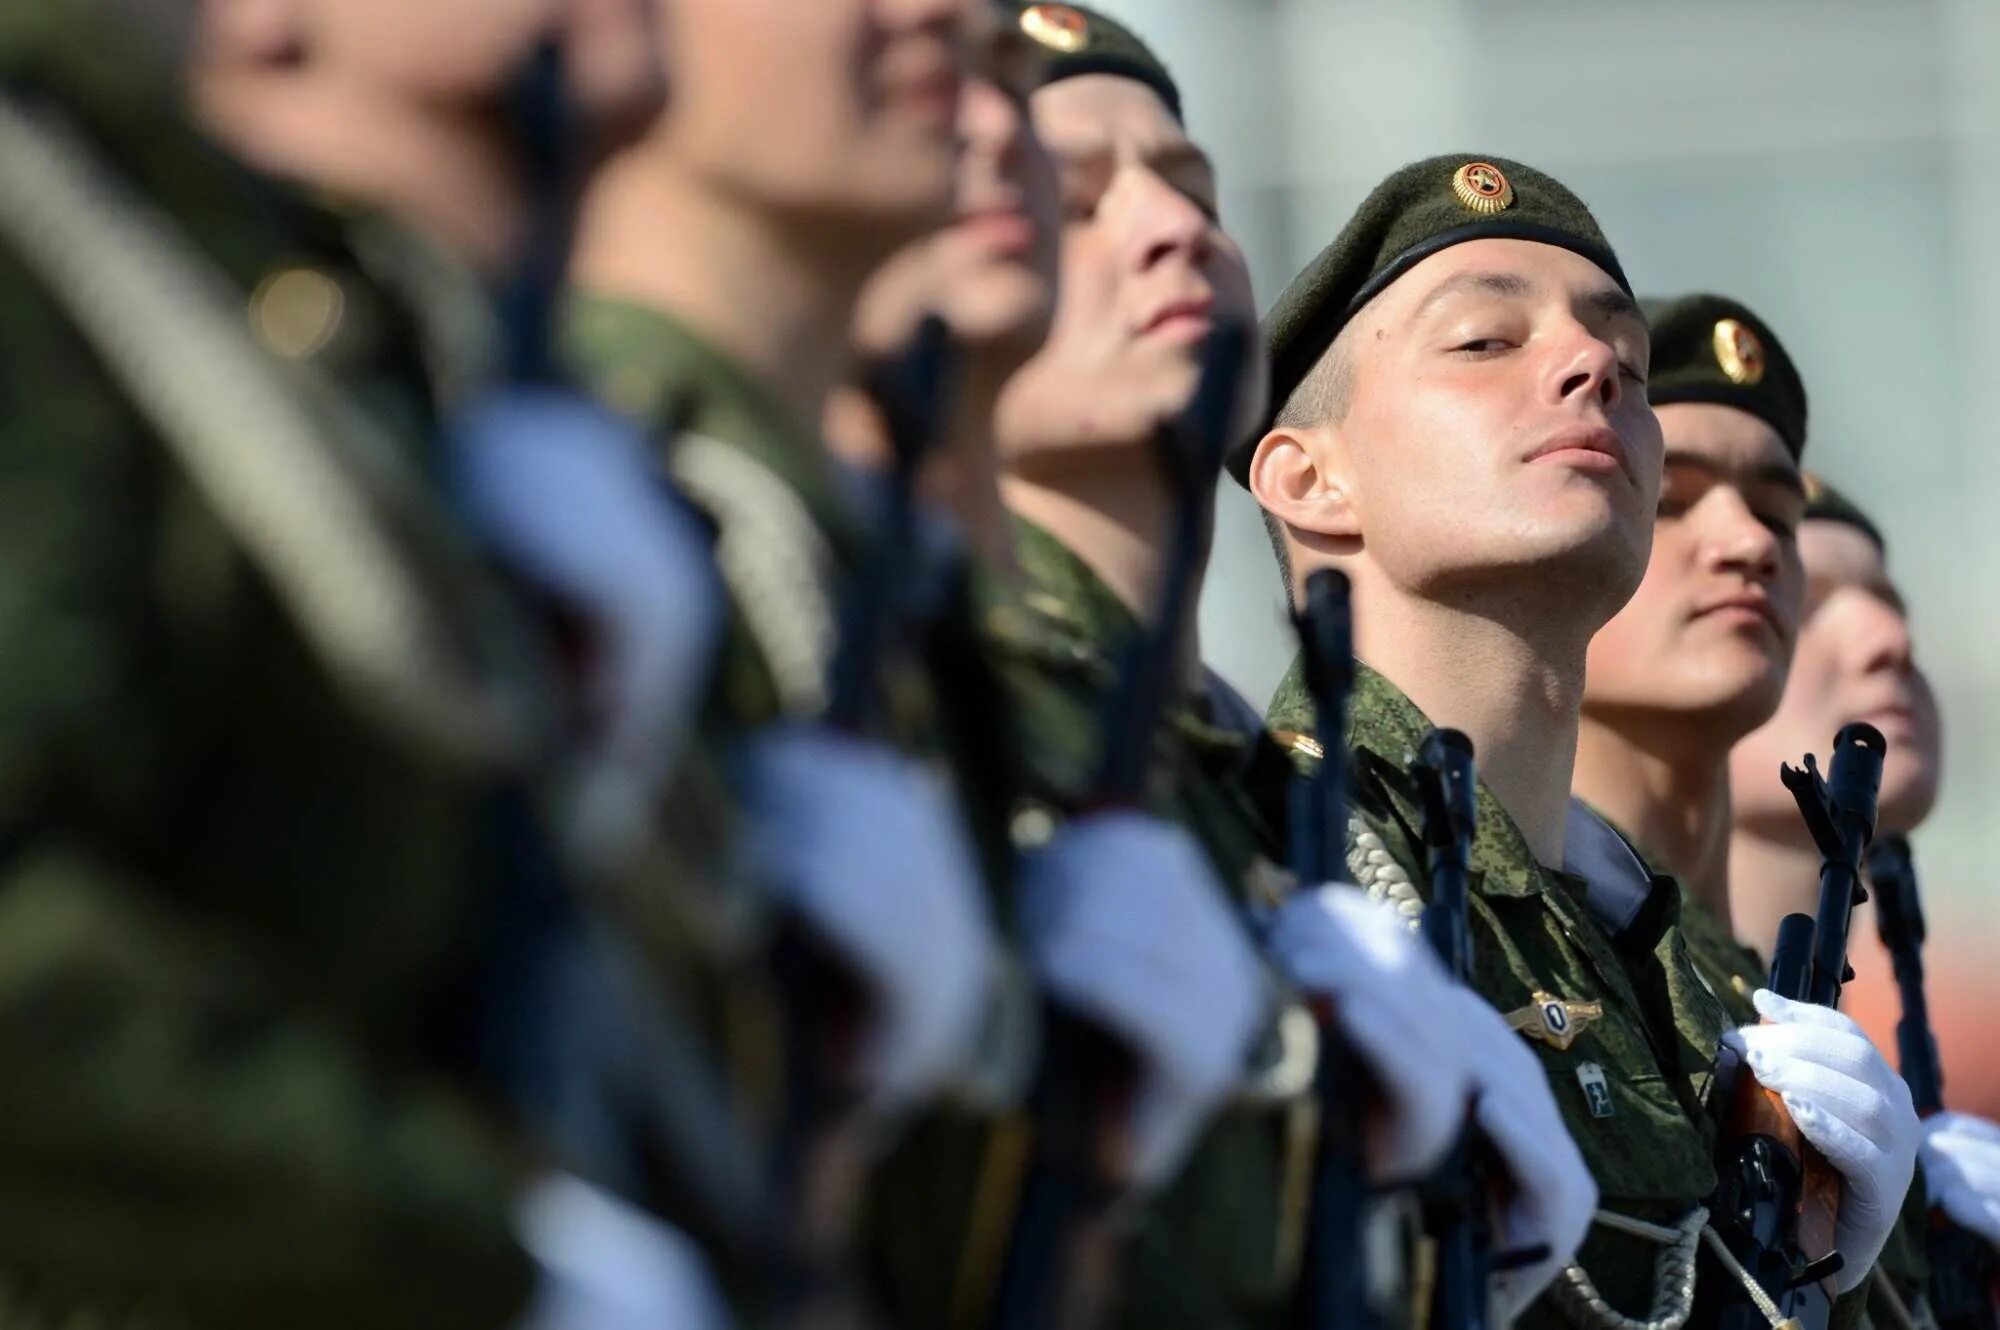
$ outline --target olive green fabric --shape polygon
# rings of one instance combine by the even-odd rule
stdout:
[[[746,508],[763,510],[775,527],[771,537],[745,539],[738,548],[742,560],[780,556],[777,539],[824,547],[828,557],[821,567],[755,571],[724,555],[722,566],[734,607],[723,657],[716,671],[716,719],[729,727],[749,727],[776,719],[789,709],[773,670],[772,650],[755,635],[746,612],[768,584],[782,587],[791,599],[776,612],[822,625],[814,659],[801,662],[801,673],[823,675],[831,658],[840,588],[862,561],[862,537],[828,460],[810,427],[792,418],[774,392],[684,324],[662,311],[609,296],[586,293],[571,297],[565,312],[562,335],[564,357],[596,395],[658,439],[669,468],[728,539],[736,514],[722,515],[686,471],[691,440],[713,443],[771,485],[771,491],[748,490]],[[795,507],[774,507],[771,497],[787,498]]]
[[[667,467],[716,528],[718,559],[730,600],[730,621],[704,709],[701,736],[670,800],[676,842],[695,858],[700,875],[754,891],[730,854],[735,756],[754,731],[784,719],[817,718],[824,701],[799,696],[800,678],[824,679],[833,657],[843,595],[874,557],[854,478],[838,472],[812,431],[793,418],[772,389],[666,312],[599,294],[573,296],[564,319],[564,356],[604,400],[637,421],[654,440]],[[961,564],[948,565],[914,640],[901,643],[882,664],[889,742],[949,771],[979,850],[997,919],[1008,917],[1012,849],[1007,832],[1010,792],[1019,783],[1011,748],[993,732],[1002,693],[982,640],[983,605],[991,593]],[[956,1303],[981,1172],[993,1139],[994,1119],[988,1109],[945,1103],[926,1107],[870,1172],[858,1219],[858,1263],[891,1324],[945,1326]],[[709,1051],[729,1072],[751,1123],[770,1127],[784,1099],[780,1073],[767,1056],[779,1034],[768,970],[753,957],[715,956],[684,938],[661,938],[658,949],[663,979],[709,1041]],[[739,1313],[753,1320],[772,1289],[757,1286],[755,1270],[723,1269]],[[744,1039],[745,1012],[765,1028],[756,1039]],[[795,636],[804,623],[819,624],[819,635]]]
[[[329,667],[261,561],[59,300],[55,280],[0,234],[0,738],[0,1261],[0,1320],[12,1327],[118,1323],[210,1327],[501,1327],[516,1319],[530,1274],[510,1235],[509,1203],[530,1162],[465,1085],[469,986],[481,961],[493,857],[486,794],[500,772],[466,765],[392,724]],[[95,216],[141,221],[187,271],[212,268],[217,296],[201,312],[239,321],[267,276],[310,271],[343,292],[347,317],[311,358],[258,362],[282,392],[310,377],[320,388],[298,394],[329,457],[352,462],[365,446],[319,405],[369,406],[378,425],[431,418],[406,309],[341,243],[345,226],[230,166],[179,118],[170,95],[99,5],[49,0],[0,14],[0,101],[57,131],[116,192],[97,198]],[[403,547],[451,560],[450,522],[407,447],[344,474],[397,474],[427,498],[438,538]],[[135,308],[127,330],[172,374],[187,371],[176,326],[149,327]],[[478,567],[465,563],[399,569],[422,585],[471,586]],[[238,467],[266,441],[253,435],[222,451]],[[339,562],[344,551],[294,549],[308,568]],[[456,618],[443,598],[424,612]]]
[[[1767,983],[1768,967],[1755,952],[1737,941],[1727,925],[1696,899],[1683,885],[1681,917],[1691,961],[1728,1011],[1734,1025],[1754,1024],[1760,1019],[1751,1000],[1752,994]]]
[[[1089,74],[1109,74],[1135,79],[1156,91],[1176,119],[1184,117],[1180,89],[1158,54],[1124,24],[1095,10],[1080,5],[1025,3],[1012,0],[1024,31],[1037,42],[1045,58],[1041,85]]]
[[[1651,329],[1651,355],[1647,383],[1649,400],[1655,407],[1678,403],[1705,403],[1733,407],[1765,421],[1779,434],[1795,459],[1801,456],[1807,440],[1807,397],[1801,377],[1782,343],[1763,320],[1741,303],[1720,295],[1693,294],[1667,298],[1648,298],[1641,301]]]
[[[1403,167],[1377,186],[1330,245],[1321,251],[1282,292],[1266,317],[1264,332],[1272,366],[1271,409],[1274,417],[1331,345],[1338,332],[1372,298],[1424,258],[1462,242],[1490,238],[1530,240],[1572,250],[1598,265],[1629,293],[1630,287],[1611,247],[1583,202],[1556,180],[1528,166],[1498,156],[1460,153],[1432,157]],[[1492,212],[1463,202],[1457,184],[1462,168],[1481,163],[1503,176],[1509,201]],[[1229,472],[1242,484],[1261,428],[1239,445],[1229,458]]]
[[[1174,1184],[1139,1216],[1121,1276],[1115,1324],[1148,1330],[1282,1325],[1295,1274],[1285,1263],[1298,1235],[1285,1230],[1284,1190],[1309,1158],[1299,1138],[1288,1136],[1291,1109],[1281,1105],[1231,1110],[1209,1129]],[[1017,523],[1024,592],[991,618],[992,638],[1031,773],[1026,816],[1046,826],[1087,797],[1107,702],[1118,686],[1118,653],[1140,625],[1130,609],[1072,552],[1039,527]],[[1189,698],[1172,708],[1157,738],[1153,811],[1190,829],[1240,904],[1269,899],[1275,863],[1284,857],[1279,815],[1292,768],[1286,754],[1265,736],[1246,736],[1218,724],[1205,699]]]
[[[1886,554],[1886,541],[1880,529],[1859,506],[1815,472],[1807,472],[1805,478],[1808,501],[1804,513],[1804,520],[1817,520],[1846,524],[1863,533]]]
[[[1528,1009],[1540,992],[1570,1003],[1602,1003],[1602,1016],[1583,1028],[1567,1051],[1531,1041],[1608,1209],[1663,1224],[1676,1220],[1714,1191],[1717,1124],[1711,1102],[1719,1038],[1732,1022],[1694,969],[1680,922],[1681,894],[1672,878],[1654,877],[1651,898],[1629,936],[1612,939],[1586,907],[1583,882],[1538,864],[1511,818],[1482,783],[1478,793],[1478,828],[1472,856],[1475,988],[1504,1015]],[[1348,722],[1356,815],[1421,891],[1425,883],[1420,814],[1401,775],[1432,724],[1394,684],[1359,662]],[[1654,1245],[1598,1225],[1578,1257],[1613,1307],[1633,1317],[1647,1314],[1654,1291]],[[1281,732],[1311,733],[1312,704],[1296,664],[1273,698],[1267,719]],[[1601,1069],[1610,1090],[1610,1116],[1594,1117],[1578,1074],[1590,1063]],[[1553,1326],[1565,1322],[1545,1298],[1525,1315],[1523,1326]]]

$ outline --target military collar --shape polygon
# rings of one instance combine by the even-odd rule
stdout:
[[[820,445],[817,432],[798,421],[768,386],[677,318],[658,309],[608,295],[586,292],[570,296],[562,312],[561,349],[569,368],[603,401],[636,422],[663,447],[670,448],[674,437],[698,435],[746,454],[795,491],[820,527],[852,551],[858,541],[858,523],[840,475]]]
[[[1347,747],[1355,757],[1357,782],[1375,781],[1396,799],[1402,817],[1417,826],[1414,793],[1404,775],[1434,724],[1397,685],[1357,659],[1347,722]],[[1531,897],[1560,886],[1580,901],[1587,897],[1586,883],[1537,862],[1514,820],[1481,779],[1477,792],[1477,828],[1471,858],[1475,890],[1486,896]],[[1300,750],[1317,756],[1317,746],[1309,737],[1313,728],[1313,706],[1303,682],[1302,662],[1296,658],[1274,697],[1268,720]],[[1521,872],[1521,865],[1533,865],[1533,871]]]
[[[1074,643],[1087,647],[1107,666],[1130,638],[1141,630],[1141,620],[1082,559],[1049,532],[1017,516],[1013,520],[1018,565],[1022,576],[1021,604],[1054,631]]]
[[[1014,603],[1058,649],[1100,675],[1108,686],[1123,646],[1142,630],[1141,620],[1082,559],[1049,532],[1017,516],[1013,520],[1022,583]],[[1164,719],[1205,765],[1230,768],[1248,762],[1263,734],[1246,733],[1223,712],[1212,689],[1227,686],[1205,676],[1203,691],[1177,695]]]
[[[1655,873],[1625,834],[1583,800],[1572,798],[1565,827],[1564,872],[1584,882],[1586,906],[1606,932],[1614,938],[1639,937],[1652,931],[1650,922],[1669,913],[1656,899],[1663,896],[1678,901],[1679,891],[1674,879]]]

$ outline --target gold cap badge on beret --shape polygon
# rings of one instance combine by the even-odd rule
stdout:
[[[1073,54],[1083,49],[1090,39],[1089,21],[1081,12],[1065,4],[1035,4],[1024,10],[1020,17],[1021,30],[1041,45],[1064,54]]]
[[[1534,1040],[1546,1043],[1559,1050],[1567,1050],[1586,1028],[1603,1016],[1602,1003],[1565,1001],[1545,992],[1537,991],[1532,996],[1530,1005],[1510,1013],[1504,1018],[1509,1027]]]
[[[1459,166],[1452,179],[1453,190],[1461,204],[1473,212],[1485,215],[1496,214],[1512,206],[1515,200],[1514,188],[1499,168],[1489,163],[1475,161]]]
[[[1719,367],[1730,381],[1740,386],[1755,386],[1764,378],[1766,364],[1766,355],[1761,341],[1749,327],[1736,319],[1724,318],[1716,323],[1713,332],[1713,347]]]

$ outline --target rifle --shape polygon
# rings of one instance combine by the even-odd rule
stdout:
[[[838,1258],[848,1242],[848,1228],[859,1208],[858,1187],[866,1175],[848,1155],[860,1145],[849,1133],[867,1092],[859,1060],[869,1005],[865,984],[843,956],[794,920],[782,922],[773,943],[773,963],[786,1030],[786,1102],[776,1155],[776,1191],[792,1211],[799,1254],[809,1268]],[[922,464],[940,440],[951,391],[953,347],[946,324],[934,314],[923,319],[907,348],[868,367],[867,388],[883,412],[891,453],[878,537],[844,591],[839,638],[830,670],[826,723],[852,735],[881,735],[891,727],[883,681],[886,666],[914,630],[909,593],[920,542],[915,494]]]
[[[1545,1248],[1498,1254],[1489,1209],[1499,1166],[1490,1143],[1470,1123],[1441,1166],[1418,1190],[1422,1229],[1434,1252],[1432,1288],[1419,1290],[1418,1315],[1426,1330],[1484,1330],[1490,1321],[1489,1279],[1493,1273],[1544,1259]],[[1412,772],[1420,802],[1431,900],[1422,917],[1422,933],[1451,978],[1469,985],[1472,974],[1468,863],[1476,829],[1477,789],[1473,746],[1469,737],[1454,729],[1433,729],[1424,739]]]
[[[921,320],[909,345],[899,354],[873,363],[866,372],[866,391],[882,412],[892,454],[880,535],[865,573],[850,587],[839,651],[833,665],[828,716],[834,725],[854,731],[866,731],[881,722],[880,668],[908,626],[904,590],[916,581],[911,568],[919,546],[915,490],[923,462],[940,441],[953,387],[955,352],[947,325],[935,314]]]
[[[1927,934],[1910,847],[1905,836],[1892,835],[1880,837],[1867,849],[1866,868],[1875,889],[1878,933],[1890,957],[1903,1011],[1896,1028],[1899,1066],[1919,1115],[1926,1118],[1943,1111],[1943,1071],[1928,1013],[1922,952]],[[1932,1208],[1925,1247],[1931,1270],[1929,1291],[1932,1310],[1943,1330],[1995,1330],[2000,1324],[1994,1301],[1995,1259],[1990,1245]]]
[[[1719,1162],[1720,1182],[1713,1207],[1716,1228],[1732,1254],[1782,1312],[1805,1330],[1825,1330],[1835,1296],[1832,1280],[1844,1263],[1833,1242],[1842,1183],[1839,1175],[1804,1138],[1781,1101],[1745,1070],[1739,1071]],[[1873,835],[1885,740],[1872,726],[1854,722],[1837,733],[1828,778],[1822,779],[1814,757],[1808,753],[1801,768],[1781,765],[1781,779],[1793,795],[1822,858],[1818,915],[1790,914],[1780,923],[1769,986],[1780,997],[1837,1007],[1841,985],[1853,976],[1846,961],[1852,910],[1868,897],[1862,882],[1863,855]],[[1766,1316],[1745,1299],[1733,1298],[1717,1314],[1725,1330],[1763,1330]]]
[[[1037,1132],[996,1299],[993,1323],[1002,1330],[1083,1330],[1104,1320],[1117,1252],[1116,1203],[1126,1190],[1128,1149],[1122,1133],[1138,1071],[1128,1047],[1096,1024],[1052,1005],[1045,1013],[1043,1063],[1029,1102]],[[1080,812],[1143,805],[1156,748],[1157,731],[1183,644],[1194,585],[1205,557],[1214,483],[1232,436],[1233,417],[1250,334],[1240,323],[1217,325],[1204,350],[1199,386],[1185,413],[1156,436],[1154,452],[1177,500],[1164,575],[1153,619],[1121,652],[1120,686],[1106,705],[1098,767]]]
[[[488,1073],[544,1146],[589,1180],[670,1215],[714,1252],[727,1259],[760,1259],[773,1245],[774,1206],[760,1152],[741,1129],[730,1092],[710,1068],[700,1040],[653,982],[624,918],[591,873],[603,863],[569,826],[571,849],[589,868],[562,862],[535,792],[523,780],[502,793],[495,817],[510,840],[492,905],[495,959],[487,971],[483,1024],[476,1034]],[[611,443],[643,449],[620,422],[573,387],[557,361],[553,326],[566,271],[584,155],[565,89],[563,50],[554,38],[540,44],[513,82],[507,105],[533,209],[527,244],[500,296],[505,378],[462,410],[447,432],[460,497],[475,488],[476,459],[526,438],[554,435],[571,451]],[[542,767],[558,767],[575,757],[551,734]],[[474,524],[497,520],[485,510]]]
[[[1372,1330],[1381,1319],[1371,1301],[1364,1238],[1370,1195],[1365,1159],[1364,1118],[1367,1072],[1324,1003],[1314,1002],[1320,1037],[1312,1087],[1319,1121],[1299,1282],[1289,1317],[1294,1330],[1327,1330],[1340,1325]],[[1292,823],[1292,865],[1301,883],[1317,884],[1344,878],[1348,813],[1345,724],[1353,671],[1350,587],[1345,574],[1325,568],[1308,576],[1302,608],[1294,613],[1305,680],[1315,704],[1315,736],[1323,754],[1316,773],[1295,783]]]

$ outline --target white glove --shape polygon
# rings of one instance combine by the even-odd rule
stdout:
[[[1453,1021],[1440,1017],[1457,988],[1432,954],[1393,911],[1370,901],[1358,888],[1338,883],[1296,893],[1279,911],[1267,937],[1268,948],[1287,976],[1307,992],[1330,997],[1340,1028],[1372,1070],[1388,1102],[1389,1122],[1382,1159],[1370,1161],[1377,1181],[1406,1181],[1432,1172],[1462,1132],[1473,1086],[1468,1051]]]
[[[892,1110],[933,1090],[968,1060],[980,1027],[993,975],[994,941],[983,890],[958,812],[932,774],[889,748],[804,724],[774,727],[750,741],[745,793],[751,863],[760,876],[813,926],[871,987],[878,1012],[869,1055],[879,1110]]]
[[[1201,849],[1183,829],[1141,813],[1113,811],[1068,825],[1022,864],[1019,915],[1031,962],[1054,996],[1124,1040],[1139,1057],[1142,1078],[1134,1108],[1136,1182],[1149,1187],[1168,1181],[1214,1108],[1240,1083],[1254,1038],[1271,997],[1253,949]]]
[[[1846,1260],[1835,1281],[1838,1292],[1846,1293],[1864,1282],[1895,1225],[1912,1176],[1922,1131],[1907,1087],[1850,1017],[1830,1008],[1790,1001],[1761,988],[1752,1000],[1764,1023],[1740,1028],[1725,1037],[1764,1087],[1780,1095],[1803,1135],[1843,1176],[1845,1183],[1836,1225],[1836,1246]]]
[[[588,727],[576,808],[582,850],[609,857],[626,852],[654,826],[659,788],[672,770],[696,704],[707,681],[726,606],[708,538],[693,517],[666,497],[644,441],[627,423],[583,398],[557,389],[501,393],[477,401],[453,424],[450,457],[456,488],[481,534],[513,571],[574,614],[588,634],[579,686]]]
[[[719,1292],[698,1248],[677,1230],[572,1176],[554,1173],[533,1183],[515,1203],[516,1234],[539,1270],[531,1302],[515,1330],[724,1330],[730,1323]]]
[[[1520,1315],[1571,1260],[1589,1232],[1598,1201],[1598,1189],[1559,1109],[1542,1064],[1494,1008],[1469,989],[1454,985],[1451,996],[1456,1005],[1448,1022],[1459,1031],[1468,1051],[1477,1098],[1475,1118],[1509,1173],[1514,1188],[1501,1215],[1500,1250],[1518,1250],[1546,1243],[1550,1253],[1544,1261],[1494,1276],[1492,1292],[1501,1325]]]
[[[1978,1116],[1943,1111],[1924,1121],[1920,1156],[1932,1205],[1942,1208],[1953,1221],[2000,1247],[2000,1125]]]

